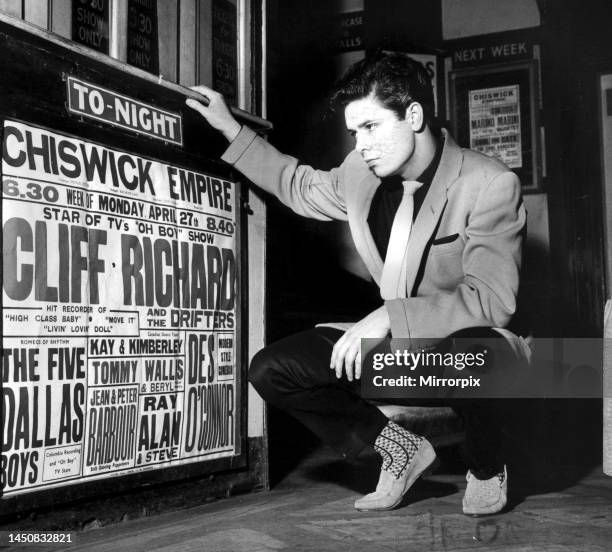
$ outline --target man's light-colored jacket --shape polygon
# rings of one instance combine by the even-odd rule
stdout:
[[[445,131],[445,142],[439,166],[412,228],[406,251],[404,268],[406,297],[386,299],[393,337],[414,338],[442,338],[462,328],[480,326],[505,327],[515,311],[519,279],[522,240],[526,217],[518,178],[502,163],[476,152],[459,148]],[[367,221],[371,201],[380,181],[370,170],[357,152],[350,152],[340,167],[325,172],[298,163],[297,159],[281,153],[247,127],[243,127],[222,157],[261,188],[273,194],[300,215],[323,220],[337,219],[348,221],[356,248],[375,281],[380,285],[383,263],[372,237]]]

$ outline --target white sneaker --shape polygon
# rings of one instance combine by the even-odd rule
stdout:
[[[486,480],[478,480],[469,470],[466,477],[467,481],[467,485],[463,501],[463,513],[467,515],[477,516],[490,515],[500,512],[505,506],[507,502],[507,496],[508,482],[506,466],[504,466],[504,471]]]
[[[431,444],[427,440],[423,438],[422,442],[403,475],[398,479],[388,471],[381,469],[379,480],[375,491],[364,496],[356,500],[354,506],[357,510],[364,511],[376,511],[391,510],[400,504],[404,496],[417,479],[426,472],[428,468],[432,468],[436,458],[436,454]]]

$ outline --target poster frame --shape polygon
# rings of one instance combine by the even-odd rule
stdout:
[[[244,245],[246,241],[246,218],[244,188],[236,171],[226,171],[217,169],[209,172],[214,176],[226,179],[235,184],[234,207],[236,214],[237,292],[235,334],[236,338],[235,361],[237,380],[236,393],[237,415],[239,419],[238,425],[235,429],[236,451],[235,455],[209,460],[196,460],[171,466],[151,468],[131,473],[115,475],[109,473],[107,477],[96,477],[90,480],[68,481],[66,485],[53,486],[46,488],[37,488],[12,495],[4,496],[0,488],[0,516],[10,513],[107,493],[109,479],[113,482],[113,493],[153,484],[202,477],[216,472],[243,468],[247,467],[247,450],[246,435],[248,404],[247,380],[244,361],[246,357],[246,343],[244,336],[248,335],[245,324],[248,319],[247,274],[248,254]],[[64,132],[60,129],[34,123],[27,117],[16,117],[0,107],[0,144],[4,139],[4,121],[12,121],[34,126],[43,130],[86,141],[95,145],[111,147],[117,151],[134,155],[143,155],[123,146],[119,146]],[[177,166],[194,170],[198,168],[193,163],[194,159],[181,159],[172,161]],[[168,163],[168,159],[155,155],[147,158],[162,163]],[[0,296],[0,311],[3,306],[3,298]],[[3,385],[0,378],[0,394]],[[0,444],[3,437],[0,432]]]
[[[237,414],[239,425],[236,431],[235,455],[211,460],[198,460],[173,466],[90,480],[4,496],[0,493],[0,517],[19,512],[90,498],[114,495],[153,485],[166,485],[172,482],[207,479],[213,474],[222,472],[227,477],[244,472],[248,466],[247,422],[248,398],[246,372],[248,324],[247,211],[245,179],[234,170],[217,160],[217,151],[224,145],[215,134],[202,128],[202,123],[192,111],[183,107],[188,89],[152,83],[150,77],[139,70],[114,62],[101,61],[97,55],[62,43],[5,23],[0,18],[0,44],[15,55],[7,55],[0,65],[0,71],[11,71],[18,66],[14,79],[8,79],[0,87],[0,96],[5,98],[0,107],[0,124],[9,119],[80,139],[192,170],[205,172],[235,183],[236,237],[238,296],[236,306],[236,355],[235,364],[237,371]],[[152,140],[130,131],[69,114],[65,102],[66,85],[62,75],[69,75],[99,83],[130,96],[136,90],[136,99],[174,107],[183,114],[187,137],[184,147]],[[29,81],[21,77],[35,72],[39,80],[38,87],[30,87]],[[210,145],[209,155],[204,155],[199,148],[201,141]],[[3,125],[0,134],[3,140]]]
[[[478,89],[483,89],[515,85],[519,86],[521,122],[521,140],[522,158],[528,160],[521,168],[513,169],[520,179],[523,193],[538,193],[542,191],[542,176],[539,113],[537,74],[536,60],[526,60],[516,62],[495,64],[485,66],[454,69],[449,72],[449,82],[450,116],[453,134],[460,147],[470,147],[469,128],[464,122],[469,120],[469,90],[473,89],[474,83],[470,88],[470,83],[477,82]],[[518,74],[520,81],[515,80]]]

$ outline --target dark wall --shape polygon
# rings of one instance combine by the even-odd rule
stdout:
[[[442,45],[442,13],[441,0],[364,0],[364,8],[367,15],[365,29],[366,34],[365,38],[367,49],[381,48],[395,50],[428,53],[435,53]]]
[[[548,190],[550,202],[551,254],[556,292],[555,311],[559,334],[565,336],[602,336],[603,310],[605,298],[604,215],[602,208],[602,184],[598,108],[599,72],[612,70],[612,36],[609,27],[612,17],[612,4],[603,0],[588,0],[584,2],[561,0],[553,2],[542,2],[542,86],[544,105],[544,122],[548,138],[547,153],[550,186]]]
[[[343,126],[343,114],[333,114],[328,108],[328,93],[337,76],[333,51],[332,35],[334,2],[271,0],[268,7],[268,68],[268,117],[274,124],[274,130],[270,135],[270,141],[282,150],[317,168],[328,169],[339,164],[343,157],[340,145],[329,139]],[[339,264],[338,235],[340,223],[316,221],[298,217],[277,202],[272,200],[268,213],[268,342],[323,321],[356,319],[372,310],[376,295],[374,287],[343,270]]]
[[[269,141],[280,149],[322,169],[331,168],[342,161],[341,145],[330,141],[344,121],[327,110],[327,97],[331,85],[337,77],[330,40],[331,12],[334,2],[316,1],[268,0],[268,119],[275,125]],[[374,308],[377,293],[372,285],[348,273],[340,267],[337,242],[340,223],[316,221],[296,216],[274,199],[268,203],[267,258],[267,339],[269,343],[324,321],[355,320]],[[300,424],[284,413],[270,407],[269,416],[270,477],[272,486],[298,461],[304,452],[316,444],[316,439]]]

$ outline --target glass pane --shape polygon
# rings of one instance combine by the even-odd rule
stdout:
[[[158,31],[157,4],[155,0],[129,0],[128,7],[127,50],[127,59],[128,63],[154,74],[159,74],[158,39]]]
[[[109,6],[110,0],[74,0],[72,7],[72,40],[78,43],[82,44],[105,54],[109,54],[109,29],[110,13]]]

